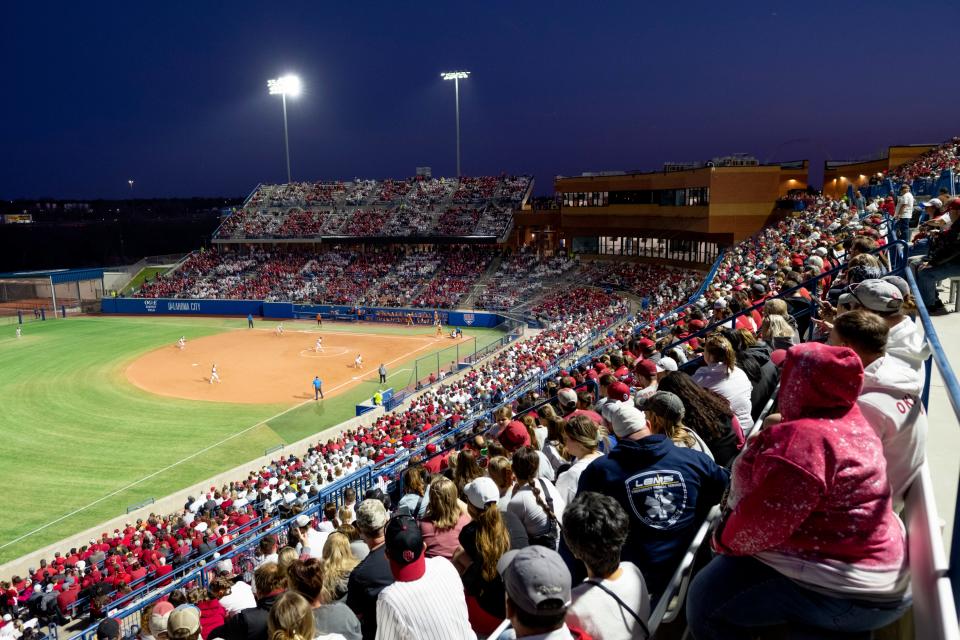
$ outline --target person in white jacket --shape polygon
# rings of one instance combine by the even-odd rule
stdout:
[[[751,405],[752,384],[746,374],[736,366],[736,356],[731,343],[724,337],[716,335],[708,338],[704,346],[703,357],[706,365],[697,370],[692,377],[695,382],[702,387],[712,390],[726,399],[741,425],[752,425]]]
[[[882,279],[867,279],[856,285],[850,297],[853,299],[853,308],[864,308],[877,314],[882,318],[889,329],[885,352],[886,356],[898,359],[919,374],[932,352],[921,331],[911,318],[903,313],[904,306],[909,297],[909,286],[905,280],[896,276],[888,276]]]
[[[859,309],[841,315],[836,318],[830,337],[830,344],[849,347],[857,353],[864,367],[864,383],[857,402],[863,416],[876,431],[883,444],[894,510],[899,511],[903,506],[903,496],[917,476],[924,461],[928,424],[921,400],[922,380],[913,370],[900,360],[884,354],[889,330],[883,318],[867,310]]]

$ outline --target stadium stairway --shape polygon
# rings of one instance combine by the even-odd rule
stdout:
[[[466,298],[465,298],[458,303],[458,307],[465,309],[473,309],[477,297],[483,290],[491,278],[498,270],[503,260],[502,254],[497,254],[491,262],[486,270],[471,288]]]

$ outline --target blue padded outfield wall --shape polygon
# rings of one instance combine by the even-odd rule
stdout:
[[[145,315],[211,315],[244,316],[251,314],[260,317],[280,319],[303,318],[312,318],[319,313],[326,319],[403,324],[409,314],[417,325],[432,325],[434,311],[427,309],[410,309],[367,307],[355,308],[351,306],[293,304],[289,302],[266,302],[247,300],[150,299],[130,298],[103,298],[101,310],[106,314]],[[505,318],[495,313],[439,310],[439,314],[442,324],[457,326],[492,328],[504,323]]]

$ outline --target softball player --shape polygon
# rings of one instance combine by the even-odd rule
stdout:
[[[316,341],[315,348],[315,353],[319,353],[323,352],[323,348],[322,344],[323,340],[322,337],[318,337]]]
[[[221,381],[217,370],[217,366],[214,362],[211,370],[210,385],[215,381],[218,383]]]

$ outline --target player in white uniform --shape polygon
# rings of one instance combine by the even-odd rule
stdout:
[[[322,344],[323,340],[322,337],[318,337],[316,341],[315,348],[315,352],[319,353],[323,352],[323,348]]]
[[[181,336],[177,342],[177,346],[181,351],[184,350],[185,346],[185,336]]]
[[[276,335],[278,336],[282,336],[284,331],[283,324],[281,323],[277,325],[276,330]]]
[[[18,339],[22,337],[22,331],[20,326],[17,326],[16,329],[16,336]]]
[[[354,366],[357,369],[362,369],[362,358],[360,354],[358,353],[355,359]]]
[[[219,383],[221,381],[217,370],[217,366],[215,363],[212,365],[210,381],[211,385],[215,381]]]

